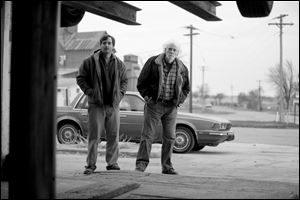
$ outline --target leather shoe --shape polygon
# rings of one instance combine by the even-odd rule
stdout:
[[[110,165],[106,166],[106,169],[109,170],[120,170],[120,166],[119,168],[118,164],[112,164],[114,165]]]
[[[135,171],[144,172],[146,170],[140,167],[136,167],[135,170]]]
[[[91,167],[87,166],[85,166],[85,171],[83,173],[86,175],[92,174],[95,170],[96,168],[96,166]]]
[[[164,174],[177,175],[178,173],[172,168],[168,169],[165,169],[161,172]]]

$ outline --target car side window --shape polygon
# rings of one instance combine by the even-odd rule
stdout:
[[[125,95],[121,101],[119,106],[120,108],[120,110],[125,111],[130,111],[131,110],[129,102],[128,96]]]
[[[132,111],[143,111],[144,109],[144,101],[139,98],[138,96],[134,95],[128,95],[129,102],[131,110]]]
[[[125,111],[143,111],[144,109],[144,104],[143,100],[141,100],[138,96],[134,95],[125,94],[124,98],[121,100],[120,105],[120,110]]]
[[[88,103],[86,95],[83,95],[82,97],[77,104],[75,108],[78,109],[88,109]]]

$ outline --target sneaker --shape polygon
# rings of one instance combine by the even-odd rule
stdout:
[[[168,169],[165,169],[161,172],[164,174],[177,175],[179,174],[172,168]]]
[[[105,168],[108,170],[120,170],[120,168],[117,163],[115,163],[117,164],[109,165]]]

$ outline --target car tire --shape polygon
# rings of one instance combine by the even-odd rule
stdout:
[[[273,6],[273,1],[236,1],[238,9],[243,17],[265,17],[269,16]]]
[[[198,151],[202,150],[205,146],[201,146],[197,144],[195,144],[192,150],[194,151]]]
[[[178,127],[176,128],[175,139],[175,143],[173,148],[173,152],[176,153],[185,153],[190,152],[193,148],[195,144],[195,141],[194,136],[190,129],[189,129],[185,127]]]
[[[77,142],[79,138],[78,132],[78,128],[75,125],[71,124],[65,124],[59,128],[57,134],[57,138],[59,142],[59,143],[64,144],[73,144],[77,143]]]

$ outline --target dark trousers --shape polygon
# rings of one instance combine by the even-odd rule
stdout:
[[[141,136],[141,139],[136,161],[136,166],[144,169],[148,166],[151,149],[155,133],[156,128],[161,120],[163,130],[162,135],[162,143],[161,160],[162,170],[173,168],[171,161],[172,152],[175,141],[175,135],[177,112],[177,108],[172,104],[167,105],[161,102],[155,103],[151,100],[150,102],[145,104],[144,111],[144,124]]]
[[[88,153],[86,161],[87,162],[87,166],[92,168],[96,168],[97,157],[98,153],[98,143],[101,142],[100,136],[105,134],[107,143],[106,144],[106,161],[108,165],[116,164],[118,159],[119,149],[119,131],[120,123],[119,108],[114,109],[114,108],[109,106],[105,106],[101,107],[94,104],[89,104],[88,113],[89,122],[88,139]]]

